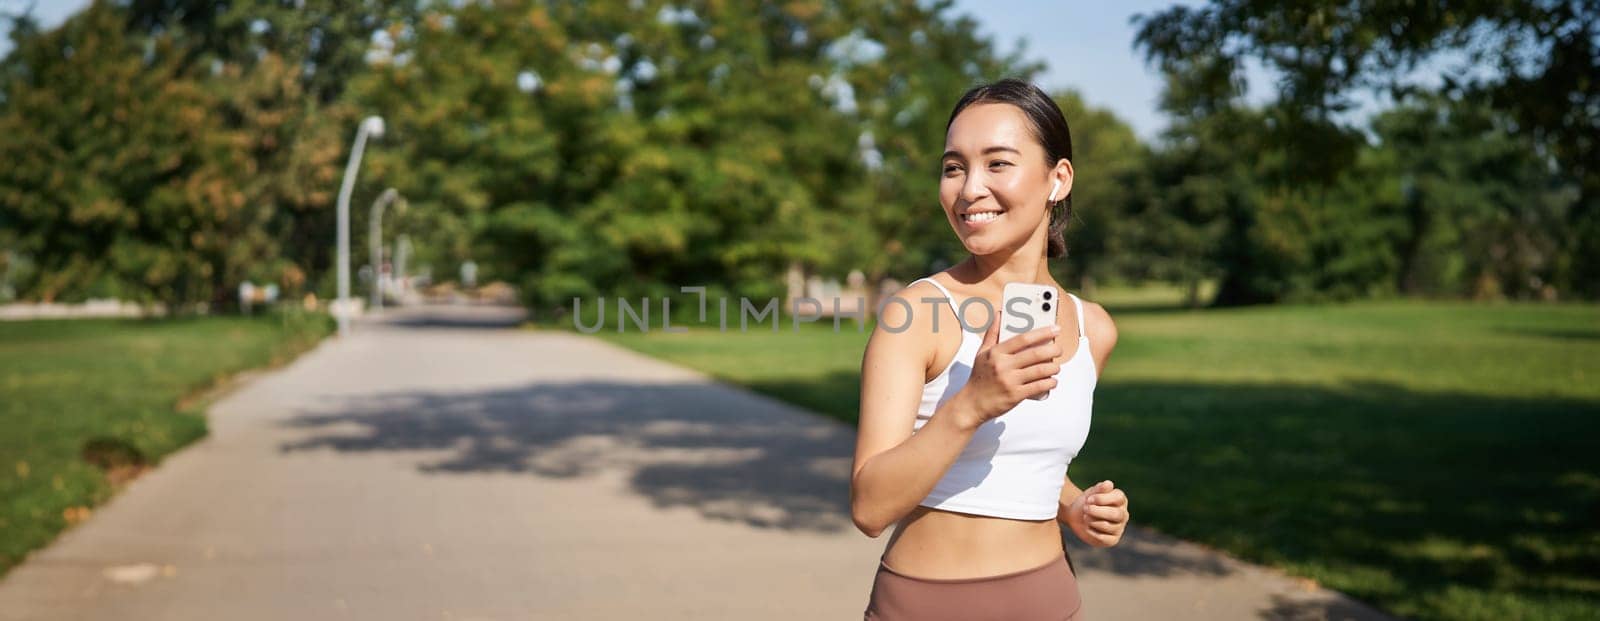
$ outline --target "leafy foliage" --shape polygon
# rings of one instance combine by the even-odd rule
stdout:
[[[411,206],[387,225],[417,242],[413,265],[481,264],[480,280],[511,280],[538,313],[568,308],[572,297],[664,295],[688,285],[758,297],[778,294],[789,265],[836,276],[858,268],[872,281],[919,276],[962,259],[963,251],[938,207],[935,165],[949,105],[970,85],[1004,76],[1032,77],[1042,68],[1021,48],[1003,53],[947,2],[803,0],[749,6],[723,2],[325,2],[134,0],[99,3],[48,33],[19,20],[0,69],[0,266],[5,290],[29,299],[131,298],[189,308],[226,306],[239,281],[276,282],[290,295],[331,290],[334,195],[357,119],[376,113],[387,119],[387,135],[369,145],[352,203],[353,231],[365,231],[366,203],[394,186]],[[1098,283],[1159,280],[1183,284],[1198,305],[1203,282],[1218,282],[1216,303],[1237,304],[1398,294],[1544,298],[1586,294],[1600,276],[1592,149],[1592,49],[1593,14],[1583,2],[1430,6],[1371,3],[1289,7],[1220,0],[1198,8],[1176,7],[1142,19],[1139,43],[1167,78],[1162,104],[1172,123],[1156,144],[1145,144],[1116,116],[1065,90],[1055,94],[1073,129],[1077,172],[1068,259],[1054,266],[1061,278],[1090,290]],[[1259,105],[1246,102],[1241,67],[1254,59],[1281,75],[1279,98]],[[1410,76],[1445,49],[1473,66],[1433,87]],[[1353,91],[1381,89],[1399,103],[1358,127],[1352,120]]]
[[[1539,2],[1399,3],[1369,1],[1283,5],[1236,0],[1215,0],[1201,7],[1175,7],[1141,18],[1137,43],[1169,76],[1167,107],[1179,118],[1180,134],[1238,109],[1245,62],[1255,60],[1277,76],[1278,96],[1265,107],[1264,150],[1246,153],[1285,158],[1276,171],[1251,177],[1284,198],[1304,194],[1316,197],[1297,207],[1293,198],[1279,207],[1248,210],[1270,218],[1265,221],[1230,221],[1232,241],[1246,243],[1245,251],[1223,261],[1224,282],[1219,301],[1245,303],[1369,289],[1373,271],[1393,270],[1387,259],[1359,258],[1351,265],[1352,240],[1319,241],[1274,224],[1271,215],[1282,213],[1310,224],[1357,221],[1342,213],[1353,204],[1375,220],[1391,216],[1369,193],[1355,192],[1336,204],[1323,199],[1336,188],[1356,189],[1373,162],[1425,151],[1428,163],[1405,160],[1447,176],[1472,168],[1478,172],[1467,186],[1433,183],[1439,176],[1414,170],[1407,181],[1400,250],[1400,291],[1417,292],[1417,252],[1427,224],[1454,214],[1433,211],[1468,200],[1496,213],[1475,215],[1474,222],[1496,220],[1500,231],[1516,238],[1517,250],[1469,245],[1457,251],[1456,260],[1479,264],[1500,260],[1514,251],[1518,256],[1510,273],[1474,279],[1467,291],[1494,296],[1502,292],[1548,296],[1557,290],[1589,296],[1600,294],[1600,190],[1595,135],[1600,134],[1600,95],[1594,76],[1600,73],[1600,4],[1592,0],[1547,0]],[[1359,92],[1375,93],[1419,112],[1377,120],[1385,155],[1364,154],[1366,137],[1339,119],[1354,108]],[[1450,128],[1413,136],[1397,126],[1428,124],[1417,116],[1439,115]],[[1518,201],[1488,187],[1524,184],[1536,196]],[[1332,273],[1306,277],[1304,257],[1337,264]],[[1377,240],[1383,226],[1361,226],[1354,234]],[[1268,252],[1274,240],[1291,253]],[[1480,138],[1488,144],[1458,150],[1467,143]],[[1566,198],[1552,184],[1574,188]]]

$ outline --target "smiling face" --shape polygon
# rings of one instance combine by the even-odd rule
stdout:
[[[952,121],[947,132],[944,155],[941,164],[940,201],[953,228],[967,250],[975,255],[986,255],[1033,246],[1041,256],[1045,249],[1048,221],[1049,197],[1053,180],[1064,181],[1055,198],[1062,199],[1071,188],[1071,170],[1064,160],[1054,168],[1048,164],[1045,150],[1033,133],[1024,112],[1014,105],[1003,103],[980,103],[965,108]]]

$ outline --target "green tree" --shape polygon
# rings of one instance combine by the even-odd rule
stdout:
[[[1362,89],[1404,100],[1412,93],[1436,92],[1453,101],[1483,100],[1515,124],[1505,126],[1550,154],[1579,190],[1574,206],[1568,210],[1556,278],[1568,290],[1587,296],[1600,295],[1600,170],[1595,135],[1600,134],[1600,91],[1594,76],[1600,73],[1600,3],[1593,0],[1558,0],[1437,4],[1377,2],[1279,4],[1232,0],[1215,0],[1202,7],[1175,7],[1141,18],[1137,43],[1164,68],[1191,76],[1201,95],[1220,101],[1242,80],[1240,68],[1251,58],[1281,76],[1275,107],[1282,112],[1280,135],[1293,140],[1294,170],[1327,180],[1355,166],[1353,143],[1337,138],[1342,132],[1331,120],[1354,106],[1354,95]],[[1437,87],[1418,77],[1429,66],[1447,66]]]
[[[1467,294],[1475,297],[1544,296],[1557,268],[1566,213],[1576,190],[1554,173],[1553,164],[1508,128],[1510,121],[1486,106],[1425,98],[1381,115],[1373,121],[1378,143],[1368,152],[1358,175],[1368,199],[1389,204],[1391,211],[1401,213],[1395,288],[1406,294]]]
[[[100,1],[56,30],[18,39],[18,48],[6,59],[5,106],[0,111],[0,126],[8,130],[0,148],[10,165],[0,175],[0,217],[14,238],[7,243],[38,265],[34,277],[21,289],[24,296],[48,299],[111,296],[167,303],[183,309],[198,301],[214,308],[234,303],[232,293],[242,280],[278,282],[290,292],[298,290],[311,266],[285,254],[284,249],[323,248],[301,237],[315,218],[304,216],[329,205],[343,138],[329,130],[334,119],[303,93],[302,65],[263,50],[246,65],[215,58],[198,62],[186,32],[143,33],[128,27],[128,11]]]
[[[34,258],[40,268],[38,278],[24,285],[24,295],[46,300],[101,295],[180,303],[211,300],[217,291],[220,277],[264,242],[258,234],[260,214],[250,208],[234,183],[244,155],[208,112],[219,102],[201,83],[187,75],[171,38],[140,39],[126,35],[120,10],[106,3],[97,3],[56,30],[18,41],[0,123],[0,159],[9,163],[0,170],[0,208],[8,228],[17,231],[17,250]]]
[[[270,213],[267,227],[278,244],[274,257],[264,259],[256,277],[274,280],[293,293],[310,283],[331,294],[334,239],[333,201],[354,129],[360,117],[376,112],[351,105],[346,85],[368,71],[372,53],[383,48],[373,34],[390,25],[397,32],[412,28],[420,10],[417,3],[386,1],[347,3],[320,1],[242,0],[220,3],[198,0],[129,0],[125,14],[129,31],[143,37],[166,37],[174,40],[181,65],[213,86],[225,105],[216,110],[223,124],[247,142],[255,176],[244,180],[249,201]],[[381,192],[382,181],[364,170],[362,191],[352,203],[354,230],[362,231],[363,202]]]
[[[1067,229],[1068,254],[1063,272],[1069,281],[1076,280],[1087,294],[1092,295],[1096,281],[1138,279],[1146,268],[1147,257],[1138,255],[1140,228],[1150,225],[1132,217],[1149,194],[1148,166],[1151,154],[1129,125],[1109,110],[1091,106],[1076,92],[1066,91],[1053,95],[1071,127],[1074,155],[1073,222]]]
[[[572,297],[675,293],[678,285],[707,285],[759,296],[781,293],[780,273],[793,261],[828,273],[863,267],[872,277],[922,269],[950,235],[936,212],[934,167],[945,119],[937,108],[981,77],[1001,73],[1016,64],[992,57],[970,21],[946,18],[948,2],[930,7],[909,0],[887,4],[796,2],[751,9],[718,3],[603,3],[575,5],[511,2],[430,8],[412,30],[395,23],[388,33],[396,45],[354,89],[359,107],[387,111],[396,147],[374,152],[373,176],[394,182],[412,201],[417,225],[442,262],[476,257],[494,273],[517,280],[532,304],[567,308]],[[906,73],[907,66],[935,68]]]

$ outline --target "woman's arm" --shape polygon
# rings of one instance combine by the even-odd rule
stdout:
[[[852,519],[860,531],[873,538],[911,511],[926,497],[962,452],[976,429],[985,421],[1005,413],[1029,395],[1054,388],[1060,346],[1047,342],[1055,337],[1056,327],[1041,328],[997,345],[998,321],[991,321],[967,384],[938,408],[919,432],[911,433],[932,354],[929,336],[934,325],[952,326],[940,330],[962,329],[957,321],[934,322],[931,311],[916,319],[903,304],[887,304],[864,353],[858,437],[851,486]],[[884,326],[907,326],[897,333]],[[1035,343],[1043,346],[1022,351]]]
[[[1084,302],[1085,328],[1090,341],[1092,355],[1095,362],[1096,375],[1097,379],[1103,376],[1105,366],[1117,343],[1118,337],[1117,327],[1108,312],[1098,303]]]
[[[1058,503],[1058,512],[1057,521],[1064,524],[1067,524],[1068,511],[1079,497],[1080,497],[1084,491],[1073,483],[1069,476],[1065,477]]]
[[[1086,490],[1079,490],[1067,476],[1064,482],[1056,520],[1065,525],[1082,541],[1094,547],[1110,547],[1119,543],[1130,518],[1127,495],[1110,481],[1102,481]]]
[[[1085,497],[1088,490],[1079,489],[1067,475],[1064,480],[1058,503],[1057,521],[1067,526],[1079,539],[1093,546],[1102,547],[1118,544],[1129,518],[1126,494],[1108,481],[1102,481],[1093,488],[1094,496]],[[1117,329],[1109,314],[1097,303],[1085,303],[1085,322],[1098,375],[1102,372],[1117,341]]]
[[[933,356],[931,320],[917,322],[917,318],[937,311],[923,304],[924,312],[912,312],[902,303],[886,303],[863,356],[858,437],[851,486],[851,508],[854,524],[869,537],[876,537],[924,499],[967,444],[975,428],[967,401],[959,392],[944,403],[917,434],[912,432],[929,361]],[[914,286],[896,296],[909,301],[920,286]],[[885,326],[906,327],[896,333]],[[950,321],[939,324],[947,331]]]
[[[1058,500],[1058,513],[1056,519],[1058,523],[1066,526],[1082,540],[1081,530],[1083,507],[1078,502],[1084,491],[1074,484],[1068,474],[1064,479],[1061,493]]]

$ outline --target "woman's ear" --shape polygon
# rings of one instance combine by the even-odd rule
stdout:
[[[1070,196],[1073,184],[1074,176],[1074,171],[1069,160],[1062,158],[1057,163],[1055,167],[1050,171],[1049,176],[1052,181],[1060,183],[1060,190],[1054,193],[1057,201]]]

